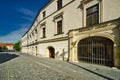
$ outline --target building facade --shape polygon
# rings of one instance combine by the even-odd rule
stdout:
[[[113,66],[120,68],[120,13],[120,1],[118,0],[114,0],[114,4],[112,0],[50,0],[49,3],[42,8],[37,15],[33,23],[29,29],[23,36],[21,40],[21,42],[22,52],[32,54],[36,56],[44,57],[48,57],[58,59],[71,61],[76,62],[81,62],[79,61],[85,62],[94,63],[102,65]]]

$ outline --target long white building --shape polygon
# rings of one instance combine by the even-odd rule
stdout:
[[[46,5],[40,10],[31,26],[28,30],[23,36],[21,40],[21,44],[22,50],[20,50],[24,53],[32,54],[36,56],[44,57],[48,57],[58,59],[70,61],[75,62],[83,62],[94,63],[102,65],[113,66],[120,68],[120,0],[69,0],[50,0],[47,5]]]

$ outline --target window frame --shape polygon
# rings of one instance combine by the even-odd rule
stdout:
[[[99,4],[95,4],[97,5],[94,5],[86,9],[86,26],[90,26],[96,24],[100,23],[99,22]],[[93,10],[93,8],[94,8],[97,7],[97,11],[92,11],[93,12],[88,13],[88,10],[92,9]],[[91,20],[92,18],[91,24],[88,24],[88,16],[92,17]],[[94,16],[97,12],[97,17],[94,17]],[[94,18],[97,18],[97,22],[93,21],[96,19]]]
[[[41,39],[46,38],[46,24],[44,23],[43,24],[42,23],[40,27],[41,33]]]
[[[62,2],[64,2],[62,0],[58,0],[57,3],[57,10],[60,10],[62,8],[63,4]]]
[[[63,29],[63,20],[59,20],[58,22],[57,20],[57,34],[62,34],[63,32],[62,27]]]
[[[43,13],[43,20],[46,16],[46,11],[43,11],[42,15]]]
[[[46,38],[46,28],[44,26],[42,29],[42,38]]]
[[[39,33],[38,32],[36,28],[35,30],[35,34]]]

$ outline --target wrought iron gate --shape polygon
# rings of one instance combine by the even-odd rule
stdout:
[[[78,60],[87,62],[91,63],[100,64],[108,66],[112,66],[114,65],[113,61],[114,63],[113,58],[113,42],[109,39],[102,37],[90,37],[85,39],[84,39],[79,42],[78,45]]]

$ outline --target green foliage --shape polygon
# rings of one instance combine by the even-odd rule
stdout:
[[[14,44],[14,48],[16,51],[20,51],[21,50],[20,46],[20,42],[18,42]]]
[[[0,51],[2,51],[2,47],[0,45]]]
[[[4,51],[9,49],[5,46],[3,46],[2,49]]]
[[[0,45],[0,51],[7,51],[9,49],[5,46],[1,47]]]

